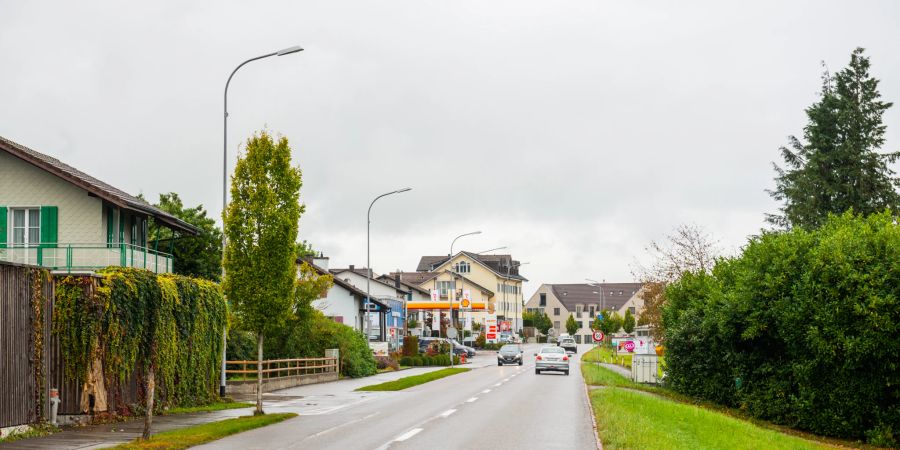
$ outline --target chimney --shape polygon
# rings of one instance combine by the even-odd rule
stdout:
[[[351,264],[350,266],[349,264],[349,271],[353,272],[355,268],[355,266]]]
[[[394,275],[395,287],[400,288],[401,288],[401,277],[399,272],[396,272]]]

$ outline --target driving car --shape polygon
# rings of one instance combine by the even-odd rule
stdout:
[[[523,365],[523,350],[519,345],[511,344],[507,344],[502,347],[497,354],[498,362],[498,366],[502,366],[505,364],[514,364]]]
[[[573,353],[577,353],[577,345],[574,339],[570,337],[566,337],[561,339],[558,345],[567,351],[571,351]]]
[[[569,358],[566,352],[562,347],[556,346],[549,346],[542,348],[539,353],[535,353],[535,374],[540,374],[544,371],[559,371],[564,372],[568,377],[569,373]]]

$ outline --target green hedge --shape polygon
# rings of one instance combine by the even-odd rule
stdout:
[[[900,338],[900,227],[894,215],[885,213],[864,218],[848,214],[831,218],[821,229],[763,233],[749,242],[740,257],[718,261],[711,274],[687,274],[666,289],[667,305],[662,309],[669,383],[679,392],[745,410],[757,417],[820,434],[863,440],[882,446],[896,445],[900,426]]]
[[[404,356],[400,358],[400,366],[416,367],[427,366],[450,366],[450,355],[444,354],[431,356],[426,355],[410,356]],[[453,359],[454,364],[458,365],[460,362],[458,356],[454,356]]]

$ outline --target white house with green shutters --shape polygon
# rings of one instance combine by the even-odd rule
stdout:
[[[160,248],[160,242],[148,242],[148,228],[150,221],[171,231],[170,236],[197,234],[196,228],[136,197],[119,190],[56,159],[0,137],[0,260],[41,266],[56,272],[81,273],[94,271],[109,266],[123,266],[144,268],[158,273],[171,272],[174,266],[170,248]],[[162,246],[168,247],[175,239],[167,239]]]

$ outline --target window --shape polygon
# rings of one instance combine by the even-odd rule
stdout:
[[[581,318],[582,316],[582,305],[576,305],[576,318]]]
[[[539,300],[539,306],[542,307],[546,307],[546,294],[544,293],[540,293]]]
[[[623,295],[623,291],[620,290],[619,293],[619,295]]]
[[[13,218],[12,223],[12,244],[15,246],[37,246],[40,242],[40,209],[36,208],[14,208],[12,211]]]
[[[555,316],[559,316],[560,314],[560,308],[554,308],[554,314]]]
[[[633,314],[635,314],[636,310],[635,312],[635,307],[631,306],[633,307],[629,307],[629,311]]]
[[[589,315],[591,318],[595,317],[595,307],[592,305],[590,305],[589,310]]]
[[[437,287],[440,291],[440,296],[448,296],[448,290],[455,290],[455,281],[437,281]]]
[[[466,261],[461,261],[454,265],[454,267],[455,271],[459,273],[470,273],[470,264]]]
[[[554,327],[556,330],[560,330],[560,322],[558,321],[554,321]]]

